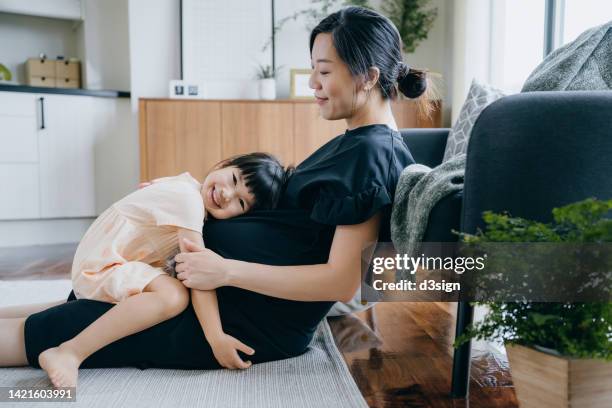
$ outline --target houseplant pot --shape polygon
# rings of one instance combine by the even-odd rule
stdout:
[[[521,408],[544,408],[575,407],[603,408],[612,406],[612,363],[606,360],[570,358],[556,355],[532,348],[514,344],[505,344],[516,394]]]
[[[521,408],[572,407],[612,407],[612,304],[610,300],[609,272],[597,286],[603,289],[606,297],[582,302],[538,302],[527,300],[508,302],[477,302],[490,308],[483,321],[473,325],[454,342],[456,347],[471,339],[502,339],[505,343],[517,397]],[[488,212],[483,215],[486,228],[475,235],[461,234],[464,242],[476,244],[501,243],[517,243],[521,244],[542,243],[551,248],[550,243],[562,244],[558,248],[599,248],[596,257],[589,253],[589,258],[579,258],[585,268],[560,267],[556,257],[543,258],[550,264],[544,270],[546,279],[553,279],[549,272],[557,269],[566,285],[556,283],[552,286],[567,286],[572,293],[582,290],[583,286],[573,286],[577,277],[582,278],[582,285],[596,281],[589,272],[599,270],[610,271],[610,243],[612,239],[612,220],[609,215],[612,208],[612,200],[604,201],[589,199],[553,210],[553,222],[547,224]],[[520,276],[526,271],[503,259],[502,263],[509,269],[495,276]],[[541,268],[530,259],[522,264]],[[576,298],[562,297],[566,300]]]
[[[259,87],[259,98],[266,100],[272,100],[276,99],[276,83],[274,78],[267,78],[263,79],[259,79],[258,85]]]
[[[269,65],[259,65],[256,76],[258,80],[259,99],[268,100],[274,100],[276,97],[276,87],[275,78],[278,70]]]

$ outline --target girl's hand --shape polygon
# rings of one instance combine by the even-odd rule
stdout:
[[[243,361],[237,353],[238,350],[243,352],[248,355],[253,355],[256,351],[235,338],[223,332],[220,335],[208,340],[216,359],[222,367],[230,369],[244,369],[248,368],[252,365],[251,361]]]
[[[201,290],[212,290],[227,284],[227,260],[210,250],[205,248],[200,247],[191,241],[184,239],[183,241],[184,247],[190,252],[186,253],[184,252],[175,256],[177,277],[186,287]]]

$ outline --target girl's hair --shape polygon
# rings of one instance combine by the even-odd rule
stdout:
[[[400,34],[392,22],[386,17],[370,9],[352,6],[344,8],[324,18],[312,31],[310,37],[310,49],[311,55],[316,36],[321,33],[330,33],[333,44],[339,56],[348,67],[353,76],[368,76],[369,68],[376,67],[380,70],[378,83],[383,99],[396,99],[398,90],[408,98],[419,98],[418,108],[421,113],[429,116],[433,108],[430,101],[437,93],[426,71],[410,68],[402,60],[402,44]]]
[[[275,156],[266,153],[258,152],[253,153],[238,155],[223,160],[213,167],[213,170],[225,168],[233,166],[239,168],[247,188],[254,196],[255,202],[251,208],[254,209],[272,209],[276,207],[280,198],[281,192],[288,178],[293,172],[294,168],[290,166],[286,170]]]

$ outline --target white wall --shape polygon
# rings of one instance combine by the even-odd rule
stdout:
[[[13,74],[13,79],[20,83],[25,83],[25,61],[29,58],[37,58],[41,52],[47,54],[48,58],[55,59],[59,54],[68,57],[77,57],[77,32],[72,28],[81,24],[72,21],[4,13],[0,13],[0,62],[8,67]]]
[[[126,91],[130,89],[130,60],[129,39],[128,0],[82,0],[82,12],[84,20],[80,35],[82,39],[81,52],[84,56],[85,65],[83,83],[84,88],[99,90],[104,89],[109,89]]]
[[[168,97],[168,89],[169,79],[180,79],[180,29],[179,0],[129,0],[129,22],[131,89],[133,111],[137,111],[138,98],[147,97]]]
[[[288,98],[290,93],[290,70],[294,68],[299,69],[309,69],[311,65],[309,47],[309,33],[304,27],[304,19],[290,20],[277,32],[276,39],[276,66],[280,68],[279,74],[276,79],[277,89],[277,98]],[[277,22],[282,19],[293,14],[297,11],[310,8],[312,3],[308,0],[286,0],[282,1],[276,1],[275,16]]]

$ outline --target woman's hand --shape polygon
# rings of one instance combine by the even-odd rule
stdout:
[[[184,239],[183,241],[184,247],[190,252],[183,252],[175,256],[177,277],[186,287],[201,290],[212,290],[227,284],[227,272],[226,268],[227,260],[210,250],[205,248],[200,247],[191,241]]]
[[[248,355],[253,355],[256,351],[235,338],[223,332],[218,335],[209,339],[207,338],[216,359],[222,367],[230,369],[244,369],[248,368],[252,365],[251,361],[243,361],[238,354],[238,350]]]

